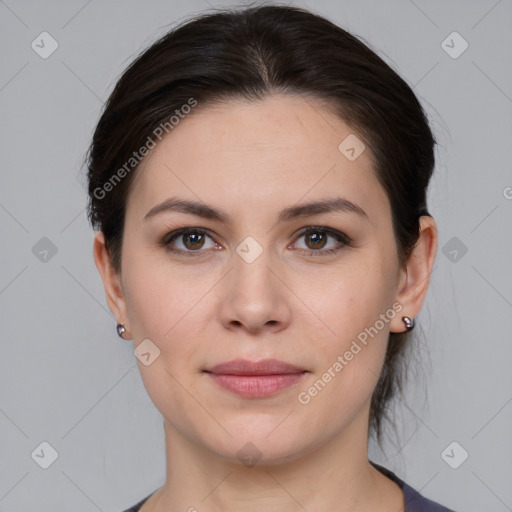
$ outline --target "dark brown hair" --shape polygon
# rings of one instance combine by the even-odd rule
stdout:
[[[173,117],[182,117],[186,105],[197,104],[199,108],[236,98],[257,101],[273,93],[300,94],[321,100],[361,136],[374,158],[376,176],[386,192],[391,205],[393,226],[400,266],[405,265],[419,237],[419,216],[427,215],[426,196],[435,161],[434,152],[435,140],[422,107],[412,90],[400,76],[360,39],[322,17],[300,8],[268,4],[262,6],[220,10],[200,15],[172,29],[138,56],[123,73],[106,103],[88,152],[88,215],[93,228],[103,230],[113,267],[121,272],[121,254],[126,200],[140,158],[139,149],[156,142],[155,137],[163,125],[170,134]],[[404,354],[410,333],[391,333],[383,370],[373,394],[370,412],[370,431],[375,431],[380,442],[382,419],[388,415],[389,400],[401,386]]]

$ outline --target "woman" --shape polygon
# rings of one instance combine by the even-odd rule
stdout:
[[[411,89],[391,68],[357,38],[323,18],[302,9],[269,5],[202,15],[172,30],[138,57],[118,81],[95,131],[89,154],[89,217],[95,229],[94,258],[104,283],[108,304],[116,319],[119,337],[132,341],[145,388],[164,418],[167,464],[166,484],[129,511],[333,511],[412,512],[449,510],[420,495],[390,471],[368,460],[368,436],[373,432],[380,438],[387,407],[400,381],[400,366],[412,327],[424,301],[437,248],[437,227],[426,206],[426,193],[434,165],[434,139],[421,106]]]

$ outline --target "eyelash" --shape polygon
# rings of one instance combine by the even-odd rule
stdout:
[[[306,235],[313,233],[320,233],[329,235],[334,238],[339,242],[335,248],[320,250],[298,250],[301,255],[317,257],[332,256],[339,252],[342,248],[346,246],[350,247],[352,240],[345,234],[333,229],[319,226],[309,226],[300,232],[296,237],[295,241]],[[191,250],[186,251],[174,248],[170,245],[174,240],[181,236],[192,233],[205,235],[211,238],[207,230],[200,228],[184,228],[166,234],[161,240],[159,245],[167,250],[168,252],[182,256],[193,257],[197,257],[202,252],[201,249],[195,251]]]

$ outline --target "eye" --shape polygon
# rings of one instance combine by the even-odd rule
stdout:
[[[170,252],[182,255],[190,256],[193,253],[202,252],[201,249],[218,249],[221,247],[208,235],[206,230],[199,228],[184,228],[168,234],[163,238],[160,244]],[[211,243],[207,243],[209,239]]]
[[[343,233],[329,228],[312,226],[301,232],[298,237],[297,241],[304,237],[305,247],[298,247],[299,251],[309,256],[325,256],[335,254],[345,246],[349,246],[351,242],[351,239]],[[329,238],[331,241],[329,244]]]
[[[335,254],[345,246],[350,246],[352,240],[345,234],[327,227],[322,227],[310,226],[301,232],[298,236],[292,248],[296,250],[301,254],[308,256],[326,256]],[[223,247],[215,242],[205,229],[199,228],[184,228],[169,233],[161,240],[159,245],[163,247],[168,251],[175,254],[187,256],[199,256],[208,249],[219,250]],[[297,240],[304,239],[303,247],[297,247]]]

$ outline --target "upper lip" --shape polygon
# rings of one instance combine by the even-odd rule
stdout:
[[[238,375],[242,376],[259,375],[273,375],[297,373],[304,373],[305,370],[291,364],[275,359],[267,359],[256,362],[252,362],[248,360],[240,359],[237,359],[219,364],[206,370],[209,373],[229,375]]]

